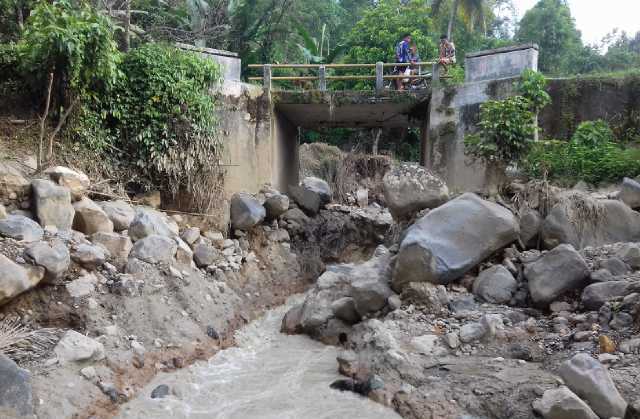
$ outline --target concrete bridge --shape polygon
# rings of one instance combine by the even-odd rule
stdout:
[[[226,135],[226,159],[228,164],[226,188],[228,194],[241,190],[255,192],[265,183],[270,183],[285,192],[289,185],[298,183],[298,148],[300,128],[313,129],[337,127],[358,128],[419,128],[421,133],[421,163],[441,175],[452,189],[486,191],[492,183],[492,174],[476,163],[468,161],[464,153],[464,137],[476,129],[480,104],[490,99],[501,99],[513,94],[513,84],[526,68],[537,70],[538,46],[530,44],[469,54],[465,59],[466,78],[464,84],[453,86],[437,77],[437,66],[426,88],[418,90],[396,91],[380,89],[382,83],[380,63],[376,65],[376,91],[329,91],[321,80],[319,90],[286,91],[271,87],[271,81],[277,77],[268,76],[269,85],[264,87],[239,82],[239,59],[230,64],[228,52],[221,61],[211,51],[199,50],[206,56],[222,63],[231,74],[227,74],[221,92],[225,109],[221,115],[223,131]],[[308,77],[317,80],[319,76]]]

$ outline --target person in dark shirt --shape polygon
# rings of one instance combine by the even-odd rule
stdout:
[[[407,33],[403,37],[401,41],[397,44],[396,49],[396,63],[400,64],[403,63],[411,64],[411,35]],[[400,75],[404,74],[409,65],[397,65],[394,70],[394,74]],[[396,85],[398,90],[403,90],[403,86],[402,79],[396,79]]]

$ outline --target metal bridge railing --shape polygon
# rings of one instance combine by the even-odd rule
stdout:
[[[406,63],[386,63],[378,62],[374,64],[250,64],[247,68],[254,69],[263,69],[263,76],[259,77],[248,77],[248,81],[262,81],[265,90],[271,90],[272,86],[272,81],[318,81],[318,90],[327,91],[327,81],[348,80],[375,80],[376,91],[381,93],[384,89],[384,80],[407,79],[431,79],[436,82],[439,78],[439,65],[435,62],[424,62],[414,63],[411,65],[419,67],[424,66],[432,66],[432,72],[427,74],[403,75],[384,75],[384,68],[400,66],[406,66]],[[317,76],[273,76],[273,69],[286,69],[316,69],[318,73]],[[348,69],[350,68],[362,68],[375,69],[375,74],[369,75],[327,75],[327,69]]]

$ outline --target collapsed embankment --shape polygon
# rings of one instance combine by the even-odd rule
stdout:
[[[324,208],[330,198],[323,196],[321,210],[317,191],[302,188],[299,207],[279,192],[267,187],[259,195],[236,194],[231,201],[229,234],[211,228],[205,218],[200,225],[196,216],[187,217],[120,200],[100,202],[101,195],[91,195],[91,180],[80,172],[59,166],[31,178],[18,165],[2,164],[0,195],[4,204],[0,206],[0,289],[2,322],[14,322],[30,337],[11,346],[8,352],[24,370],[2,357],[8,385],[19,385],[23,390],[18,396],[0,392],[0,404],[8,415],[36,415],[41,418],[109,417],[117,412],[120,404],[134,396],[156,373],[183,367],[199,359],[207,359],[218,350],[234,344],[234,331],[270,308],[282,304],[288,296],[304,291],[324,268],[325,262],[344,262],[368,257],[375,246],[387,240],[391,230],[391,217],[381,209]],[[146,204],[159,204],[149,199]]]

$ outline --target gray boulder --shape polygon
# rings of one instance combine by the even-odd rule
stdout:
[[[524,271],[525,278],[528,280],[528,285],[531,296],[533,300],[536,304],[544,305],[549,304],[567,292],[573,290],[581,288],[585,286],[590,272],[587,264],[580,254],[570,245],[561,245],[548,252],[535,262],[526,265]]]
[[[69,190],[65,187],[57,185],[51,181],[38,179],[31,182],[36,215],[42,227],[50,226],[54,226],[63,231],[71,230],[73,223],[75,211],[71,203],[71,195]]]
[[[313,288],[308,292],[298,314],[299,322],[299,329],[313,337],[333,340],[338,338],[331,333],[340,331],[359,320],[362,316],[371,314],[385,307],[388,298],[392,293],[388,286],[389,278],[389,265],[391,256],[387,249],[380,246],[369,261],[361,264],[342,264],[330,266],[320,277]]]
[[[0,220],[0,235],[20,241],[29,242],[36,242],[42,240],[44,233],[44,231],[40,225],[34,221],[21,215],[15,215],[11,214],[5,218]]]
[[[45,278],[50,281],[61,278],[68,269],[71,261],[69,252],[64,243],[58,240],[54,240],[51,244],[44,242],[38,242],[31,245],[26,249],[25,254],[34,264],[45,268]]]
[[[177,251],[177,243],[172,239],[168,237],[157,235],[150,235],[134,243],[131,253],[130,254],[130,258],[135,258],[148,263],[170,263],[173,259]]]
[[[126,260],[133,246],[130,238],[114,232],[97,232],[90,237],[91,242],[96,245],[101,246],[106,249],[111,257],[118,260]]]
[[[437,284],[447,284],[459,278],[495,252],[517,240],[519,232],[519,225],[516,218],[509,210],[494,203],[486,201],[471,193],[467,193],[429,212],[410,227],[401,243],[393,275],[393,289],[400,292],[407,283],[425,281]]]
[[[266,210],[266,215],[268,219],[275,219],[279,217],[288,210],[290,204],[289,199],[286,195],[278,193],[269,193],[266,197],[265,201],[264,206]]]
[[[33,415],[33,400],[31,380],[31,375],[28,371],[17,366],[11,359],[0,353],[0,410],[11,412],[20,417],[25,417]]]
[[[618,198],[620,200],[633,209],[640,208],[640,183],[632,179],[628,178],[624,178]]]
[[[44,277],[44,268],[40,267],[20,266],[0,253],[0,305],[4,304],[18,295],[36,286]]]
[[[0,197],[12,199],[19,199],[25,196],[29,193],[30,183],[24,176],[22,172],[10,164],[4,162],[0,162]]]
[[[87,269],[94,270],[101,266],[105,263],[108,256],[105,252],[106,249],[100,246],[96,246],[88,244],[79,244],[72,253],[71,256],[74,261]]]
[[[565,383],[574,393],[587,402],[596,414],[602,418],[624,418],[627,410],[627,404],[618,391],[606,368],[599,362],[586,353],[579,353],[569,360],[563,363],[559,369],[559,373]]]
[[[535,401],[533,406],[535,411],[541,415],[545,419],[599,419],[597,415],[592,411],[590,407],[575,394],[565,386],[545,391],[542,398]]]
[[[501,265],[496,265],[481,272],[477,279],[473,282],[473,293],[486,302],[497,304],[503,304],[507,303],[511,300],[517,289],[517,282],[507,268]]]
[[[383,179],[383,188],[385,200],[390,211],[394,218],[399,219],[406,218],[426,208],[434,208],[439,206],[446,202],[449,198],[449,192],[447,186],[439,177],[420,165],[416,164],[402,164],[394,167],[386,173]]]
[[[119,200],[115,201],[106,201],[98,202],[101,208],[113,224],[114,231],[118,232],[128,230],[135,217],[136,212],[132,206],[124,201]]]
[[[82,199],[74,203],[75,215],[73,225],[74,229],[87,235],[91,235],[98,232],[104,232],[109,233],[114,231],[114,225],[102,208],[94,202],[88,198],[84,197]]]
[[[629,265],[632,269],[636,270],[640,269],[640,245],[633,243],[626,243],[620,248],[616,254],[616,256]]]
[[[73,330],[68,330],[63,336],[54,348],[54,352],[59,362],[62,364],[73,362],[98,361],[105,358],[105,353],[103,344],[97,341],[79,333]]]
[[[218,249],[211,245],[203,242],[201,242],[194,246],[193,251],[193,259],[198,267],[203,268],[207,267],[223,260],[225,258],[222,254]]]
[[[183,231],[180,236],[182,240],[188,244],[188,245],[193,247],[193,246],[201,237],[201,232],[200,228],[196,227],[191,227],[184,230]]]
[[[174,237],[178,235],[177,227],[172,224],[164,214],[155,210],[147,208],[138,208],[136,211],[136,215],[131,223],[128,231],[129,235],[134,242],[151,235],[157,235],[167,237]]]
[[[520,217],[520,239],[524,246],[528,248],[536,248],[538,244],[538,239],[543,220],[539,212],[533,209],[526,209]]]
[[[625,274],[629,272],[630,268],[624,261],[617,257],[610,257],[599,262],[599,269],[605,269],[610,272],[614,276],[620,276]]]
[[[563,243],[570,244],[578,250],[589,246],[597,247],[620,242],[631,242],[640,241],[640,213],[636,212],[620,201],[614,200],[595,200],[591,197],[575,193],[564,195],[558,204],[553,207],[543,224],[541,233],[543,242],[546,248],[552,248]]]
[[[298,187],[293,185],[289,186],[289,193],[294,200],[303,210],[311,215],[317,214],[322,207],[331,202],[332,196],[332,192],[330,187],[326,181],[315,177],[305,177]]]
[[[640,285],[634,286],[630,281],[608,281],[591,284],[584,289],[581,300],[584,307],[589,310],[597,310],[608,301],[614,299],[623,297],[630,294],[636,290],[640,290]]]
[[[48,175],[52,181],[56,182],[56,183],[69,189],[73,197],[77,200],[81,198],[83,194],[87,191],[90,185],[90,179],[85,174],[63,166],[57,166],[46,169],[44,173]]]
[[[261,222],[266,217],[266,211],[259,201],[249,194],[243,193],[237,193],[231,198],[230,215],[232,228],[240,230],[248,230]]]

